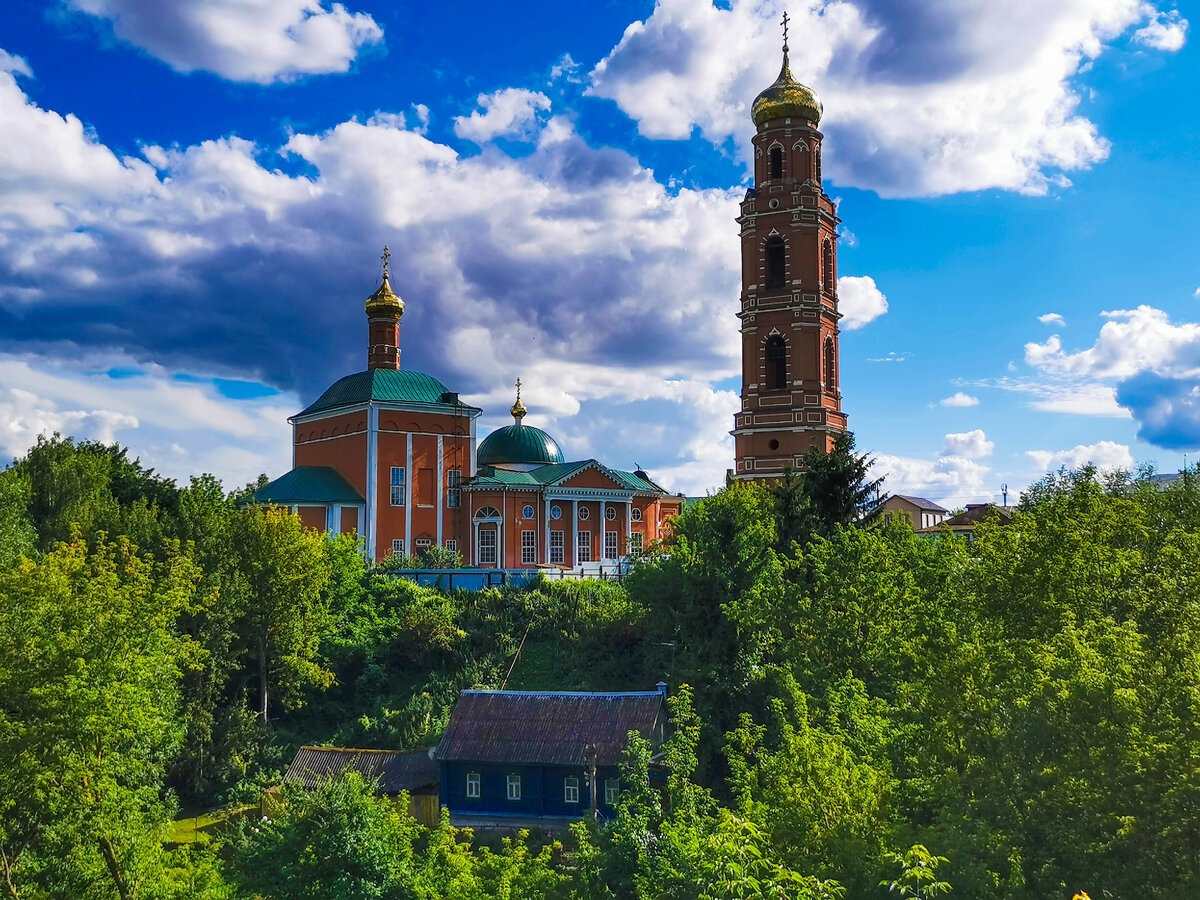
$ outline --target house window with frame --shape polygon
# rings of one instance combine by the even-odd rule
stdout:
[[[615,807],[619,801],[620,790],[619,779],[615,778],[607,778],[604,782],[604,801],[607,806],[611,807]]]
[[[468,772],[466,778],[466,796],[470,799],[478,799],[481,795],[481,778],[480,773],[474,772]]]
[[[549,559],[550,564],[563,564],[565,556],[565,533],[561,530],[550,530],[550,536]]]
[[[390,502],[392,506],[398,506],[402,507],[406,505],[406,472],[404,467],[394,467],[390,468]]]
[[[447,485],[446,504],[448,508],[458,508],[460,504],[461,469],[450,469],[447,473]]]
[[[606,531],[604,535],[604,558],[614,560],[618,558],[618,531]]]
[[[532,565],[537,563],[537,532],[534,530],[523,530],[521,534],[521,544],[522,564],[527,565]]]
[[[585,506],[583,506],[578,509],[578,513],[577,515],[579,520],[584,521],[588,520],[590,517],[590,510]]]
[[[497,561],[497,539],[498,533],[495,529],[489,528],[487,529],[481,529],[478,534],[479,540],[479,563],[482,565],[496,565]]]
[[[616,507],[611,505],[605,508],[605,519],[609,521],[615,521],[617,515],[617,511]]]
[[[564,803],[578,803],[579,799],[580,779],[576,776],[568,776],[564,778]]]
[[[590,562],[592,559],[592,549],[591,532],[582,530],[577,532],[577,546],[578,558],[580,562]]]
[[[521,798],[521,776],[517,774],[511,774],[507,776],[507,799],[511,801],[519,801]]]
[[[639,522],[643,521],[643,513],[642,509],[635,507],[631,508],[631,520],[634,522]]]
[[[392,544],[392,553],[396,556],[402,556],[404,553],[404,543],[403,539],[393,539]]]
[[[448,539],[444,542],[444,546],[447,551],[453,552],[457,552],[457,539]]]
[[[628,543],[628,554],[631,556],[637,556],[643,551],[643,533],[635,531],[630,533],[627,539]]]

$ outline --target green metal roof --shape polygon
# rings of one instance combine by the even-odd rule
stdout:
[[[489,469],[488,474],[480,474],[471,480],[470,486],[484,488],[493,486],[500,487],[540,487],[564,480],[577,471],[594,465],[602,472],[611,477],[625,490],[642,493],[667,493],[651,481],[636,474],[611,469],[593,459],[586,460],[544,465],[530,471],[515,471],[498,468]]]
[[[494,431],[478,446],[477,461],[479,466],[501,464],[560,464],[565,461],[559,445],[546,433],[535,427],[517,423]]]
[[[363,499],[341,475],[330,467],[308,466],[295,468],[282,476],[259,489],[252,496],[256,503],[283,505],[306,502],[315,503],[364,503]]]
[[[420,372],[406,370],[374,369],[359,372],[343,377],[332,385],[313,403],[297,415],[301,416],[325,410],[361,404],[370,401],[389,401],[450,404],[467,407],[436,378]]]

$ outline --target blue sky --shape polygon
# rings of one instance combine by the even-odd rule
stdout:
[[[364,299],[377,285],[381,244],[394,250],[394,286],[406,300],[401,365],[432,373],[486,409],[480,432],[504,423],[515,377],[522,377],[531,421],[555,434],[570,456],[594,456],[623,469],[639,463],[673,488],[694,494],[719,485],[733,453],[727,433],[739,400],[737,201],[745,188],[750,102],[778,71],[780,13],[792,13],[792,70],[824,98],[826,190],[841,202],[842,399],[861,448],[874,453],[892,491],[921,494],[953,506],[1012,493],[1058,465],[1154,463],[1171,471],[1200,446],[1199,118],[1191,111],[1200,79],[1186,8],[1143,0],[1019,0],[1006,4],[838,0],[822,3],[675,0],[586,4],[400,4],[314,0],[65,0],[38,4],[5,0],[0,60],[0,453],[19,456],[45,430],[120,441],[157,469],[178,478],[210,470],[232,485],[289,466],[287,418],[335,379],[365,365]]]

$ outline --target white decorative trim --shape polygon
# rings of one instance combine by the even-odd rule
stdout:
[[[374,406],[369,404],[367,410],[367,484],[365,500],[364,533],[367,557],[372,563],[376,558],[376,533],[378,496],[378,411]]]
[[[406,501],[405,508],[405,547],[413,547],[411,540],[411,513],[414,500],[412,486],[415,480],[412,466],[413,448],[413,434],[407,434],[406,451],[405,496]]]
[[[436,543],[439,547],[443,545],[443,519],[445,504],[444,498],[445,484],[444,449],[443,436],[439,435],[437,439],[437,481],[436,502],[437,506],[436,525]]]

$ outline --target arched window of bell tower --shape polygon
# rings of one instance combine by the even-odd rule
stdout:
[[[828,238],[823,242],[822,249],[822,285],[824,290],[831,295],[836,295],[836,279],[834,269],[834,260],[832,243]]]
[[[837,369],[834,342],[832,337],[827,337],[824,344],[825,386],[825,390],[830,393],[836,392]]]
[[[776,289],[784,287],[786,283],[786,246],[782,238],[777,235],[769,238],[765,245],[766,288],[771,289]]]
[[[766,365],[766,384],[767,390],[775,391],[786,390],[787,386],[787,345],[783,338],[777,334],[770,337],[766,343],[765,349]]]
[[[783,147],[777,143],[770,147],[768,153],[768,166],[769,178],[773,180],[783,178]]]
[[[814,167],[814,178],[817,183],[820,184],[822,179],[821,172],[821,156],[819,144],[814,143],[812,151]]]

